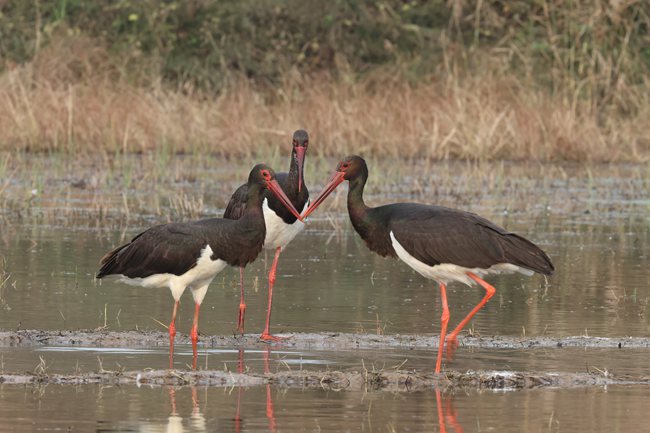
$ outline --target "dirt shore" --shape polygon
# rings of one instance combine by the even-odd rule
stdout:
[[[389,369],[377,371],[282,371],[266,373],[238,373],[220,370],[147,370],[130,371],[101,371],[89,373],[60,374],[32,373],[0,373],[0,384],[28,385],[57,384],[157,385],[238,386],[257,386],[265,384],[287,387],[317,387],[340,390],[380,389],[398,391],[409,391],[434,387],[441,388],[521,389],[543,387],[599,386],[619,384],[650,384],[650,377],[614,376],[605,372],[575,373],[491,371],[447,371],[440,375],[420,372]],[[165,332],[143,331],[116,332],[103,329],[70,331],[30,330],[0,332],[0,348],[17,347],[36,347],[44,345],[66,346],[129,347],[168,346],[168,336]],[[437,336],[348,334],[340,333],[320,333],[316,334],[293,334],[281,343],[283,347],[301,349],[324,350],[353,349],[436,348]],[[606,338],[579,336],[571,337],[536,337],[522,338],[501,336],[497,337],[465,337],[458,340],[461,346],[493,349],[582,347],[599,348],[650,348],[650,338]],[[239,336],[201,336],[201,341],[209,347],[245,347],[266,346],[254,335]],[[178,343],[190,343],[187,335],[178,335]]]
[[[166,332],[146,331],[112,331],[100,328],[91,330],[38,330],[0,331],[0,347],[24,347],[45,345],[68,346],[128,347],[166,346],[170,343]],[[367,349],[416,349],[438,348],[438,335],[386,335],[331,333],[278,334],[287,338],[280,343],[283,347],[299,349],[324,350],[352,349],[356,348]],[[459,346],[490,349],[525,349],[574,347],[597,348],[650,348],[650,338],[640,337],[622,337],[614,338],[579,336],[557,337],[536,337],[484,336],[482,337],[459,337]],[[200,336],[200,341],[208,347],[264,347],[267,343],[260,342],[257,335],[248,334],[243,336]],[[176,341],[182,344],[190,344],[189,335],[177,334]]]
[[[352,390],[379,389],[393,391],[412,391],[432,388],[471,388],[503,390],[529,389],[543,387],[573,387],[639,384],[650,385],[650,377],[617,377],[601,374],[489,371],[445,372],[439,375],[400,370],[372,372],[368,371],[288,371],[264,373],[239,373],[217,370],[141,370],[137,371],[102,371],[90,373],[68,374],[41,374],[33,373],[11,374],[0,374],[0,384],[27,385],[63,384],[70,385],[99,384],[105,385],[208,386],[226,387],[241,386],[249,387],[269,384],[282,387],[299,388],[320,388],[334,390]]]

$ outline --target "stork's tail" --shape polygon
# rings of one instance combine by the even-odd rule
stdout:
[[[525,238],[515,234],[509,234],[502,238],[502,245],[504,249],[505,255],[508,262],[516,265],[539,273],[545,275],[552,275],[555,269],[549,257],[543,250],[533,243]]]
[[[119,254],[124,248],[128,247],[132,243],[127,243],[116,248],[104,255],[100,261],[100,269],[96,276],[99,279],[103,277],[108,275],[113,274],[117,264],[117,258]]]

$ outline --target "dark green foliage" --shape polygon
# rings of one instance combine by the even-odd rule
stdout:
[[[287,69],[296,68],[303,73],[326,70],[335,73],[343,68],[359,74],[378,66],[400,64],[418,76],[439,70],[445,54],[454,56],[452,60],[464,68],[477,67],[477,53],[491,53],[505,58],[506,67],[537,75],[552,88],[565,85],[567,80],[597,79],[597,91],[603,91],[624,75],[628,85],[642,80],[650,67],[649,2],[622,2],[618,7],[611,2],[543,0],[527,1],[468,0],[464,1],[433,0],[429,1],[311,0],[118,0],[108,1],[56,0],[0,0],[0,68],[27,61],[54,38],[85,35],[98,40],[133,71],[145,70],[173,84],[218,89],[229,72],[241,73],[258,82],[275,82]]]

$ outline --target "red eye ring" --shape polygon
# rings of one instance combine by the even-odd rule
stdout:
[[[261,173],[262,177],[267,180],[269,180],[271,177],[271,175],[269,171],[267,170],[262,170]]]

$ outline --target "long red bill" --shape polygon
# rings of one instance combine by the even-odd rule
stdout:
[[[298,146],[295,148],[296,152],[296,157],[298,165],[298,192],[300,192],[303,181],[303,172],[304,160],[306,151],[306,147],[302,147]]]
[[[282,189],[277,180],[274,179],[266,182],[267,187],[282,203],[296,218],[302,222],[304,218],[300,215]]]
[[[337,171],[332,176],[321,192],[313,202],[311,202],[308,208],[304,213],[303,218],[305,218],[313,212],[344,180],[345,173]]]

